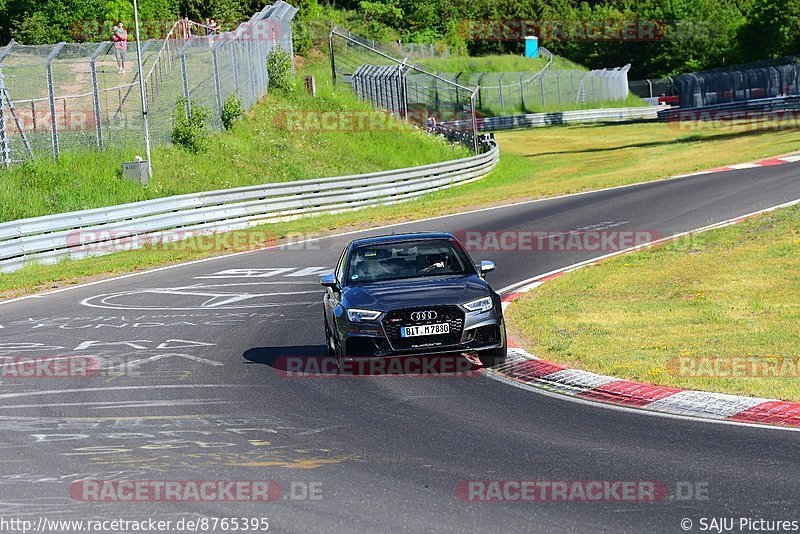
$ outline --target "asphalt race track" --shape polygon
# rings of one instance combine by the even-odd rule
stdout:
[[[797,520],[800,433],[648,416],[583,405],[514,388],[484,377],[376,377],[288,376],[274,364],[283,358],[325,355],[319,276],[333,267],[344,244],[354,236],[398,231],[441,230],[455,232],[565,232],[591,229],[646,232],[663,237],[800,198],[800,164],[789,164],[683,178],[477,212],[205,261],[0,305],[0,354],[9,358],[93,355],[104,365],[101,373],[88,378],[4,378],[0,387],[0,518],[173,520],[204,517],[268,517],[271,532],[681,532],[681,519],[690,518],[698,532],[700,519],[720,516]],[[671,495],[656,502],[467,502],[457,496],[456,486],[470,480],[660,481]],[[70,492],[77,480],[115,480],[272,480],[283,490],[274,502],[83,501]],[[475,258],[496,260],[498,270],[488,276],[496,289],[609,251],[520,250],[471,252]]]

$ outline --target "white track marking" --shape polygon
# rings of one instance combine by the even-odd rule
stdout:
[[[756,168],[762,167],[763,166],[756,163],[742,163],[738,164],[728,165],[727,167],[732,169],[739,170],[747,169]]]
[[[178,357],[190,360],[199,363],[212,366],[223,366],[223,363],[191,355],[179,353],[165,353],[124,363],[118,366],[125,369],[129,369],[140,366],[145,363],[152,362],[167,358]]]

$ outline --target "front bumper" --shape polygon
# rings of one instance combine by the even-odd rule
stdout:
[[[420,308],[398,310],[394,310],[385,314],[375,322],[354,323],[346,322],[340,332],[340,336],[345,360],[381,357],[391,357],[413,355],[428,355],[450,353],[471,353],[500,348],[506,345],[504,321],[498,299],[497,305],[491,310],[484,312],[467,312],[456,306],[425,307],[425,310],[435,309],[438,314],[437,319],[423,322],[412,322],[407,319],[410,313],[424,309]],[[400,327],[434,323],[438,321],[450,323],[450,333],[416,338],[401,338],[399,332]]]

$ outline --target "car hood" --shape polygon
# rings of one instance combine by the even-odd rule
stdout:
[[[386,311],[397,309],[438,305],[459,305],[491,294],[488,284],[477,275],[452,277],[432,277],[384,282],[345,287],[344,294],[347,307]]]

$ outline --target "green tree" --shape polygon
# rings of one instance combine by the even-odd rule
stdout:
[[[747,23],[743,25],[739,34],[739,45],[742,57],[750,61],[800,54],[800,0],[755,0]]]

